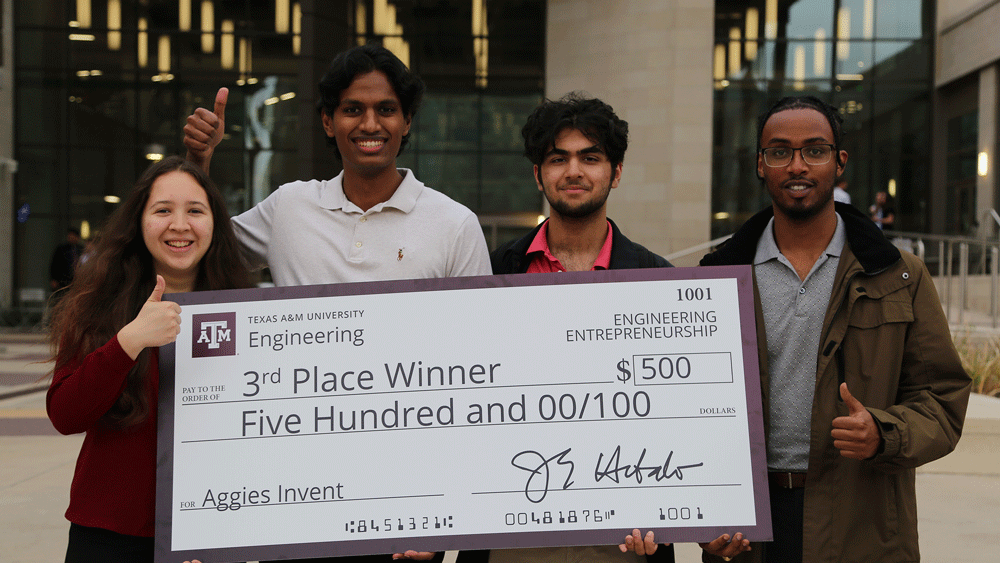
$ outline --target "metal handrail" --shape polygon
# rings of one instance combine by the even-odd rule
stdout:
[[[1000,216],[995,209],[991,208],[985,213],[984,214],[984,218],[986,214],[993,218],[993,219],[997,224],[999,228],[1000,226]]]
[[[668,255],[664,257],[670,262],[697,252],[704,251],[714,247],[731,238],[732,234],[730,234],[682,250]]]
[[[900,238],[907,238],[917,240],[954,242],[959,243],[980,244],[985,241],[981,238],[973,237],[962,235],[950,235],[934,234],[900,231],[885,231],[884,233],[889,239]]]
[[[964,236],[890,231],[885,233],[897,246],[909,249],[926,263],[937,266],[937,275],[945,281],[938,289],[943,306],[949,318],[953,318],[953,285],[957,286],[954,292],[957,310],[954,315],[958,324],[964,324],[970,301],[970,275],[989,275],[990,308],[988,309],[993,328],[997,328],[1000,322],[1000,276],[996,276],[998,255],[1000,251],[1000,240]],[[928,247],[937,249],[937,254],[934,260],[929,260],[925,253]],[[991,208],[990,214],[1000,225],[1000,216]],[[970,271],[975,256],[979,256],[974,271]],[[974,253],[969,249],[979,247],[980,252]],[[957,266],[957,276],[953,270]]]

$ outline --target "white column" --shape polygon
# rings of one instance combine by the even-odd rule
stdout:
[[[617,115],[629,122],[630,144],[625,156],[622,183],[609,197],[608,214],[630,238],[662,256],[707,241],[710,234],[712,154],[712,42],[714,30],[714,3],[701,0],[662,1],[548,0],[546,96],[553,99],[575,90],[582,90],[612,105]]]

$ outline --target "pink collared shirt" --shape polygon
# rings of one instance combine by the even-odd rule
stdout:
[[[551,252],[547,240],[547,233],[548,221],[546,221],[538,232],[527,250],[527,254],[535,254],[526,273],[541,273],[562,272],[566,271],[558,259]],[[607,236],[599,254],[590,271],[599,270],[609,270],[612,245],[612,229],[609,221],[608,223]]]

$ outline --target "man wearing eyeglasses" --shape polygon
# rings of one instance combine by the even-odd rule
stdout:
[[[756,284],[761,375],[774,541],[756,545],[733,560],[779,562],[814,561],[919,561],[914,468],[951,452],[961,433],[971,384],[956,353],[935,288],[922,261],[892,246],[869,218],[851,206],[833,202],[833,187],[848,162],[847,152],[841,149],[841,121],[836,109],[813,97],[784,98],[761,117],[758,130],[757,172],[772,199],[772,206],[753,217],[721,248],[703,258],[701,265],[753,264]]]

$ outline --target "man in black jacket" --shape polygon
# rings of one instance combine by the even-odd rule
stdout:
[[[493,274],[555,272],[660,267],[671,267],[668,261],[626,238],[606,214],[606,202],[611,190],[617,187],[621,178],[623,160],[628,141],[628,124],[615,115],[611,106],[596,98],[586,98],[574,93],[555,101],[546,101],[531,114],[522,130],[525,143],[525,155],[531,160],[538,189],[543,193],[551,208],[550,218],[524,237],[504,244],[491,254]],[[489,551],[462,551],[457,563],[476,563],[489,561],[547,561],[555,559],[581,561],[631,561],[645,556],[648,562],[670,563],[674,561],[673,546],[656,544],[652,530],[643,536],[636,530],[619,546],[609,546],[499,550],[490,555]]]
[[[659,267],[669,267],[669,262],[625,237],[606,215],[606,202],[611,190],[617,188],[621,179],[624,155],[628,145],[628,123],[617,117],[609,105],[596,98],[586,98],[574,93],[555,101],[546,101],[532,113],[522,131],[525,142],[525,155],[532,163],[536,184],[551,206],[550,218],[523,238],[506,243],[490,254],[494,274],[547,272]]]

